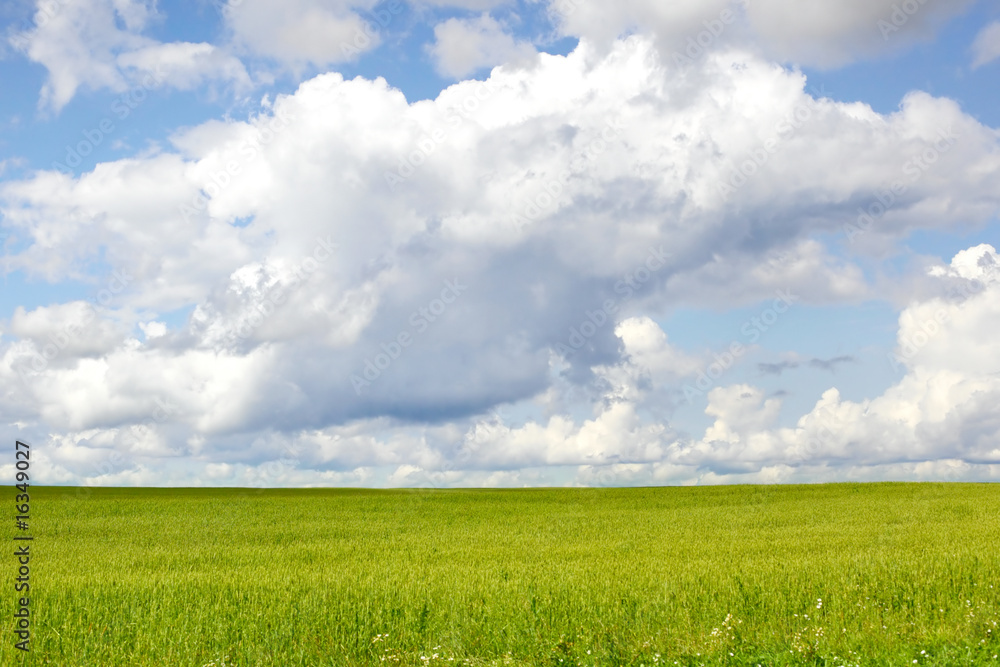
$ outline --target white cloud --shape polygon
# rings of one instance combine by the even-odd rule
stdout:
[[[272,0],[229,0],[224,12],[229,27],[232,31],[235,42],[255,54],[272,58],[293,67],[309,64],[320,66],[353,60],[360,54],[379,45],[382,24],[389,25],[402,9],[401,3],[390,3],[398,11],[392,12],[383,7],[383,21],[373,20],[369,11],[377,4],[377,0],[291,0],[279,3]],[[357,10],[366,10],[363,17]]]
[[[775,426],[776,399],[751,388],[717,387],[710,396],[713,425],[702,439],[686,441],[670,427],[670,387],[698,370],[701,360],[675,346],[655,322],[681,304],[752,306],[790,287],[805,304],[848,303],[873,296],[861,270],[816,239],[837,235],[893,179],[908,179],[906,163],[931,151],[944,129],[958,139],[907,183],[907,192],[862,237],[896,240],[916,229],[987,223],[1000,207],[998,136],[947,100],[913,93],[893,115],[809,96],[803,76],[738,49],[709,54],[680,79],[663,66],[650,39],[632,37],[602,56],[586,41],[567,57],[540,54],[536,68],[496,68],[488,82],[459,82],[434,99],[411,103],[384,82],[319,75],[245,121],[213,121],[177,134],[167,151],[104,164],[77,178],[46,171],[0,186],[3,223],[16,239],[5,260],[9,269],[53,281],[83,278],[96,257],[134,278],[107,306],[115,326],[81,338],[41,370],[30,367],[44,340],[77,314],[72,303],[17,314],[0,349],[1,417],[43,438],[86,437],[130,456],[132,479],[144,479],[160,456],[181,457],[169,479],[194,475],[213,463],[212,474],[250,482],[259,466],[282,456],[284,442],[302,445],[280,480],[323,480],[329,471],[379,483],[437,470],[452,480],[511,484],[581,478],[606,467],[660,481],[740,474],[783,476],[795,465],[874,465],[943,460],[988,461],[990,362],[993,289],[973,298],[905,366],[906,380],[866,406],[828,393],[823,402],[848,425],[838,442],[810,452],[811,418],[786,431]],[[924,279],[942,288],[967,283],[989,255],[979,248]],[[180,307],[194,313],[184,325],[149,328]],[[520,409],[517,419],[484,417],[492,407],[510,404]],[[741,185],[722,188],[756,154],[759,160]],[[987,362],[961,365],[956,355],[979,349]],[[573,346],[569,337],[589,321],[585,342]],[[933,297],[906,311],[919,320]],[[125,440],[122,431],[145,423],[149,429]],[[960,446],[947,445],[948,431],[961,433]],[[554,353],[562,345],[576,348],[565,359]],[[172,407],[158,422],[158,400]],[[371,382],[356,391],[352,375]]]
[[[849,0],[833,3],[822,0],[807,0],[798,3],[791,12],[786,0],[683,0],[672,2],[653,0],[623,0],[615,3],[598,0],[551,0],[550,11],[565,33],[607,43],[626,32],[634,31],[656,35],[664,52],[697,57],[706,49],[712,50],[734,44],[752,45],[771,56],[805,65],[835,66],[898,49],[931,35],[948,19],[970,6],[974,0],[943,0],[931,3],[926,0]]]
[[[123,70],[135,72],[134,79],[141,80],[141,74],[153,73],[165,83],[182,90],[193,89],[207,82],[218,81],[232,82],[239,89],[250,88],[251,81],[242,63],[234,57],[207,43],[176,42],[165,44],[153,44],[118,56],[117,63]]]
[[[647,317],[634,317],[623,320],[616,328],[615,333],[622,341],[624,352],[632,365],[653,372],[662,380],[666,377],[681,377],[691,375],[701,369],[701,360],[690,357],[669,344],[667,336],[655,322]]]
[[[503,26],[486,13],[475,19],[450,19],[434,27],[435,42],[429,49],[439,73],[449,77],[458,78],[468,75],[482,68],[506,64],[531,63],[537,55],[533,46],[529,42],[518,41],[504,30]]]
[[[973,59],[972,68],[977,68],[993,61],[1000,57],[1000,21],[994,21],[985,27],[979,32],[972,45]]]
[[[1000,322],[1000,258],[991,246],[981,245],[958,253],[951,263],[934,271],[944,296],[911,305],[900,315],[899,348],[886,362],[904,368],[907,374],[881,395],[859,403],[843,399],[836,387],[826,391],[816,405],[791,428],[776,427],[782,400],[768,397],[757,387],[741,384],[711,389],[706,413],[716,419],[700,439],[684,440],[666,430],[658,434],[613,417],[618,414],[637,415],[654,394],[647,391],[609,392],[600,416],[579,426],[565,420],[551,420],[546,428],[531,422],[518,430],[478,426],[475,435],[486,433],[494,457],[506,452],[516,463],[537,462],[516,451],[529,451],[540,457],[571,464],[590,458],[577,472],[576,481],[586,484],[727,483],[897,479],[904,480],[1000,479],[1000,355],[993,336]],[[641,349],[666,343],[654,323],[635,321],[618,332]],[[616,442],[647,442],[646,449],[608,449]],[[603,424],[599,437],[589,441],[581,436]],[[516,447],[516,441],[531,438],[531,446]],[[644,332],[640,337],[625,332],[634,327]],[[558,458],[559,452],[576,452],[575,457]],[[658,460],[643,461],[645,454]]]
[[[249,85],[249,76],[239,61],[208,44],[177,43],[163,44],[141,34],[157,17],[154,3],[141,0],[67,0],[57,3],[36,0],[35,28],[11,39],[31,60],[48,69],[48,78],[41,91],[39,107],[60,111],[82,86],[93,90],[104,88],[121,93],[136,85],[144,85],[149,88],[163,85],[186,89],[204,81],[215,80],[243,88]]]
[[[904,3],[897,0],[849,0],[833,3],[822,0],[807,0],[797,3],[794,11],[789,11],[788,4],[782,0],[756,0],[748,5],[749,19],[759,41],[767,51],[779,57],[804,64],[827,66],[837,66],[863,58],[897,50],[914,42],[932,37],[949,19],[967,9],[976,0],[910,0]]]
[[[8,331],[24,341],[31,341],[39,352],[54,346],[65,352],[67,357],[99,357],[112,351],[123,339],[127,332],[121,325],[101,316],[94,304],[79,301],[37,308],[29,312],[18,306],[11,319]]]
[[[602,2],[598,0],[555,0],[550,2],[549,11],[565,33],[586,38],[599,43],[609,43],[627,32],[640,31],[655,34],[667,48],[663,52],[668,53],[674,49],[683,47],[688,37],[696,38],[698,32],[706,29],[702,22],[717,18],[725,10],[733,11],[739,8],[728,0],[682,0],[678,2],[658,2],[654,0],[625,0],[621,2]]]
[[[982,245],[957,254],[950,265],[935,273],[940,276],[942,296],[915,303],[900,313],[898,347],[885,362],[906,372],[902,379],[879,396],[859,403],[842,399],[836,387],[827,390],[811,412],[800,418],[795,428],[771,428],[778,404],[750,386],[713,389],[708,412],[718,418],[699,443],[679,447],[676,462],[710,465],[717,463],[758,466],[773,464],[834,464],[846,462],[869,465],[955,460],[991,464],[1000,463],[1000,415],[995,408],[1000,398],[1000,356],[993,334],[1000,322],[1000,260],[991,246]],[[958,284],[947,280],[948,275],[959,278]]]

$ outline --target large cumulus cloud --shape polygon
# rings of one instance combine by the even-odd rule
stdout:
[[[997,133],[962,112],[955,102],[914,92],[890,115],[812,95],[802,75],[741,48],[719,48],[677,77],[651,38],[633,36],[604,51],[585,41],[567,57],[541,54],[534,65],[495,68],[488,81],[461,81],[433,100],[411,103],[384,81],[319,75],[244,121],[213,121],[176,133],[169,151],[100,165],[77,178],[45,171],[0,189],[4,222],[17,243],[7,266],[51,280],[79,279],[96,258],[131,277],[127,287],[95,306],[102,323],[81,328],[79,342],[44,349],[86,307],[78,302],[21,313],[6,325],[1,374],[9,387],[4,416],[42,438],[55,433],[63,444],[51,465],[71,471],[74,449],[128,452],[132,477],[167,460],[181,479],[211,467],[211,479],[257,480],[256,467],[284,456],[289,480],[386,482],[366,471],[395,466],[398,480],[413,480],[415,471],[474,472],[487,481],[494,470],[563,469],[574,480],[579,467],[671,466],[669,475],[727,474],[817,457],[873,464],[894,462],[933,422],[897,431],[898,416],[827,449],[809,450],[806,437],[771,429],[776,404],[752,387],[716,387],[707,398],[716,423],[701,440],[683,440],[670,425],[670,388],[704,367],[697,353],[676,349],[652,320],[683,304],[751,305],[789,288],[804,304],[849,303],[872,296],[862,270],[817,239],[835,238],[864,252],[919,229],[986,223],[997,211],[1000,173]],[[991,423],[974,404],[983,389],[946,361],[933,372],[956,374],[948,418],[978,434]],[[907,186],[859,237],[844,231],[900,178]],[[910,386],[930,370],[907,359],[908,376],[885,415],[930,400]],[[987,451],[929,447],[926,458],[989,459]],[[828,393],[829,409],[853,425],[858,408]],[[513,408],[508,418],[483,417],[504,404]],[[915,179],[906,169],[913,159],[924,159]],[[187,313],[182,324],[164,325],[176,311]]]

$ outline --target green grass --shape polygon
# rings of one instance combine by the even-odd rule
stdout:
[[[930,665],[1000,664],[1000,594],[1000,486],[963,484],[838,484],[809,486],[483,491],[214,490],[33,488],[31,492],[33,647],[28,657],[12,647],[13,584],[3,583],[1,663],[71,666],[173,665],[545,665]],[[15,575],[11,548],[0,562],[5,582]],[[12,545],[10,521],[3,540]]]

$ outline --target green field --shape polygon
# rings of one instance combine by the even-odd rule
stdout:
[[[618,489],[395,491],[314,490],[72,489],[52,487],[31,489],[33,641],[29,656],[13,648],[14,549],[5,549],[0,664],[79,666],[364,665],[945,665],[1000,664],[1000,485],[948,484],[838,484],[834,485]],[[3,538],[13,545],[11,520]]]

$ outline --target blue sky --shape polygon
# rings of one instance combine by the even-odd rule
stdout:
[[[5,256],[0,308],[0,416],[11,436],[37,443],[51,483],[182,485],[515,486],[557,484],[667,484],[885,479],[998,478],[1000,350],[993,342],[1000,191],[1000,9],[975,0],[790,4],[786,0],[658,2],[436,0],[425,2],[209,0],[9,2],[0,12],[0,232]],[[746,347],[725,370],[717,366],[735,343]],[[876,212],[870,228],[857,229],[859,209]]]

